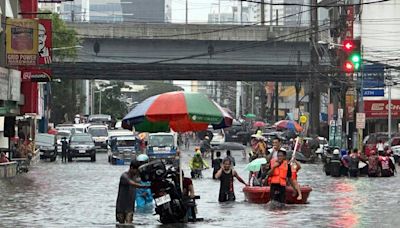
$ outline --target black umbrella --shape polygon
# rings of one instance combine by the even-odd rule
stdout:
[[[245,150],[246,148],[245,146],[239,143],[233,142],[224,142],[226,143],[221,143],[220,145],[213,147],[213,150]]]

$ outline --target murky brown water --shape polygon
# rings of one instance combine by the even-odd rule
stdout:
[[[237,201],[233,203],[221,204],[217,202],[219,186],[219,182],[211,180],[211,170],[204,171],[204,179],[194,181],[195,190],[202,198],[198,202],[199,217],[205,218],[204,222],[188,225],[192,227],[263,227],[270,225],[277,227],[398,227],[400,223],[400,217],[397,213],[400,208],[400,186],[399,177],[389,178],[363,178],[355,179],[326,177],[322,172],[321,165],[303,165],[303,169],[299,174],[299,183],[311,185],[313,189],[307,205],[293,205],[279,211],[271,210],[267,205],[256,205],[245,202],[240,183],[235,182]],[[116,166],[108,165],[106,154],[98,154],[97,163],[91,163],[86,161],[63,164],[58,160],[54,163],[42,162],[30,172],[10,180],[0,180],[0,227],[115,227],[115,203],[119,178],[120,174],[128,168],[127,166]],[[151,210],[138,211],[135,215],[134,223],[143,227],[154,227],[160,225]],[[247,174],[244,170],[245,163],[239,152],[234,154],[238,163],[236,169],[243,177],[247,179]]]

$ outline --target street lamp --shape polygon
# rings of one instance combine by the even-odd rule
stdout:
[[[106,90],[111,89],[115,87],[117,87],[117,85],[111,85],[113,86],[109,86],[102,88],[101,87],[98,91],[94,91],[94,93],[99,93],[99,113],[97,114],[101,114],[102,104],[102,92],[104,92]]]

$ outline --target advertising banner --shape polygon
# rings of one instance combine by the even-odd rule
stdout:
[[[364,110],[366,118],[367,119],[387,119],[388,117],[388,110],[389,106],[388,104],[388,100],[364,100]],[[400,116],[400,100],[392,100],[392,118],[399,118]]]
[[[51,81],[51,70],[49,69],[23,69],[22,74],[22,81],[27,82],[47,82]]]
[[[51,19],[39,19],[38,30],[38,63],[41,64],[50,64],[52,61],[52,51],[51,53],[52,47],[52,23]]]
[[[2,101],[8,100],[9,81],[8,69],[0,67],[0,100],[4,100]]]
[[[12,69],[9,69],[9,100],[16,101],[20,101],[21,87],[21,71]]]
[[[37,65],[38,41],[38,25],[37,20],[31,19],[15,19],[7,18],[6,33],[6,59],[8,65]]]

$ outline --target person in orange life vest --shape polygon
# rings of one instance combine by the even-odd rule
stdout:
[[[298,172],[301,168],[300,164],[294,157],[290,162],[291,169],[292,175],[291,177],[292,185],[295,187],[292,189],[297,190],[297,200],[302,200],[302,195],[301,191],[300,186],[298,183],[297,178],[297,174]]]
[[[271,201],[276,201],[281,203],[285,203],[285,195],[287,183],[287,181],[291,182],[292,174],[292,170],[290,165],[286,159],[286,151],[280,150],[277,153],[277,159],[272,158],[270,164],[271,168],[269,172],[270,180],[269,178],[270,186],[270,197]]]

